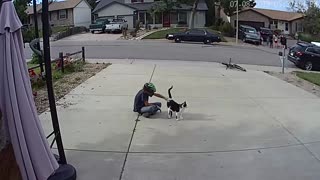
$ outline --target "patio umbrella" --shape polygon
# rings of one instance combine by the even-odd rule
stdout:
[[[0,108],[3,114],[5,124],[9,132],[9,139],[13,146],[15,156],[23,179],[26,180],[45,180],[58,169],[59,166],[49,146],[41,125],[38,116],[34,102],[26,61],[24,55],[23,43],[21,29],[22,25],[16,13],[13,3],[7,0],[0,0],[2,3],[0,13]]]

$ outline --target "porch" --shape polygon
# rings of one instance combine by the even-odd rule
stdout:
[[[150,25],[152,29],[153,28],[155,27],[159,28],[164,27],[176,27],[178,26],[183,27],[187,27],[189,23],[189,19],[191,15],[191,11],[173,11],[165,13],[157,13],[153,16],[147,11],[135,11],[134,14],[134,25],[135,27],[137,21],[139,21],[143,26]],[[195,16],[195,27],[204,27],[205,21],[205,13],[206,12],[198,11]]]

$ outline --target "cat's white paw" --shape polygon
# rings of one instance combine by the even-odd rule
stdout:
[[[179,121],[181,119],[177,118],[176,121]]]

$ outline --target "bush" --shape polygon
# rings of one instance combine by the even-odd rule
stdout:
[[[233,37],[234,35],[235,30],[234,29],[231,25],[230,23],[226,22],[221,26],[220,26],[219,30],[221,31],[224,36]]]
[[[32,60],[29,62],[32,64],[40,64],[40,61],[39,56],[34,53],[32,55]]]
[[[309,42],[315,42],[313,41],[318,42],[320,41],[320,36],[316,36],[306,33],[299,33],[298,35],[298,39],[302,41]]]
[[[22,34],[24,43],[28,43],[32,41],[35,37],[35,35],[34,30],[25,28],[22,29]]]

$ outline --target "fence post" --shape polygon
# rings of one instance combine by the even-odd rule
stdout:
[[[85,61],[85,47],[82,47],[82,59],[84,63]]]
[[[64,73],[64,65],[63,52],[61,52],[59,53],[59,57],[61,64],[61,72]]]

